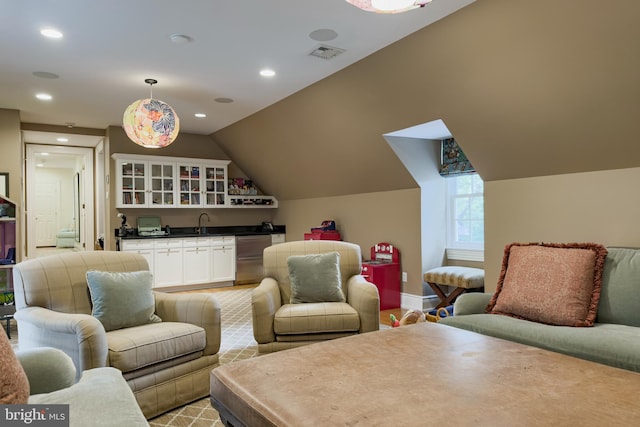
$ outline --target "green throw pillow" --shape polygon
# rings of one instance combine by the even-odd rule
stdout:
[[[287,260],[291,286],[291,294],[290,303],[338,302],[345,302],[345,297],[341,287],[341,276],[339,266],[339,252],[331,252],[324,254],[315,254],[290,256]]]
[[[149,271],[123,272],[88,271],[86,275],[93,307],[92,315],[98,319],[107,331],[153,323],[161,322],[160,318],[154,314],[155,308],[155,302],[152,290],[152,276]]]

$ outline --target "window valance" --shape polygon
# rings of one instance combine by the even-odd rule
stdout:
[[[454,138],[441,140],[441,164],[439,174],[445,177],[457,176],[464,174],[474,173],[476,172],[472,165],[462,150],[457,143]]]

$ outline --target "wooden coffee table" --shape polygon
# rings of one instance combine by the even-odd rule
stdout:
[[[211,401],[227,426],[392,426],[396,425],[515,426],[565,426],[640,425],[640,374],[435,323],[427,322],[324,342],[224,365],[211,372]]]

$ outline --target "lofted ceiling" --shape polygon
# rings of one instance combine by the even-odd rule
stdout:
[[[101,2],[70,0],[59,2],[36,0],[0,0],[0,108],[20,110],[20,122],[104,129],[112,125],[121,125],[123,111],[134,100],[149,97],[150,87],[143,81],[147,78],[158,79],[158,84],[153,87],[153,97],[169,103],[180,116],[182,132],[206,135],[226,127],[356,62],[378,50],[470,4],[474,0],[435,0],[424,8],[396,15],[381,15],[360,10],[342,0],[313,1],[309,0],[191,0],[187,2],[160,0],[113,0]],[[324,45],[346,50],[332,59],[322,59],[308,54]],[[62,39],[47,39],[40,34],[41,28],[55,28],[63,33]],[[272,77],[261,77],[259,70],[270,67],[276,74]],[[54,98],[49,101],[37,100],[35,94],[45,92]],[[205,113],[207,118],[195,118],[195,113]]]

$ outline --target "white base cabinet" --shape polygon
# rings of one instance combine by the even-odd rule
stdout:
[[[210,238],[204,238],[197,237],[193,238],[187,238],[183,239],[183,256],[184,284],[198,284],[211,282],[212,280],[210,272],[211,256]]]
[[[160,249],[154,251],[154,262],[155,266],[154,271],[154,287],[158,288],[161,287],[178,286],[184,284],[183,279],[183,253],[182,249],[170,248]]]
[[[137,253],[143,256],[147,261],[149,265],[149,269],[153,274],[155,270],[154,265],[154,244],[152,240],[141,239],[139,240],[122,240],[121,247],[122,251],[125,251]]]
[[[235,242],[235,236],[225,236],[223,237],[216,237],[212,238],[212,255],[211,272],[212,282],[236,280],[236,265]]]
[[[134,252],[143,255],[147,260],[154,279],[154,288],[211,283],[235,280],[236,270],[235,247],[235,236],[214,236],[210,237],[142,239],[127,239],[122,241],[121,246],[122,251]]]

